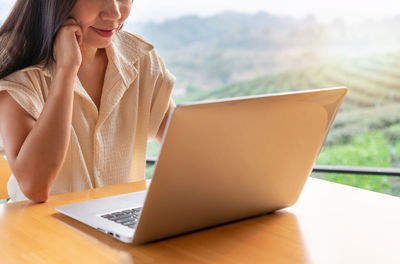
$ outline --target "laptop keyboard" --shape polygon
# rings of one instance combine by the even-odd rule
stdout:
[[[129,209],[117,212],[115,212],[108,214],[102,215],[100,216],[109,220],[123,225],[128,227],[134,230],[136,226],[142,209],[142,207],[139,208]]]

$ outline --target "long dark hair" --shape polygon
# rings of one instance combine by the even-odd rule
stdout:
[[[68,17],[77,0],[17,0],[10,14],[0,29],[0,79],[18,70],[34,65],[41,64],[45,67],[50,63],[54,61],[53,52],[53,44],[57,33],[63,23]]]

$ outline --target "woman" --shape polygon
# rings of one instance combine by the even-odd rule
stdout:
[[[175,78],[169,73],[151,45],[137,36],[120,30],[131,10],[132,0],[17,0],[13,10],[0,30],[0,130],[4,151],[13,174],[8,182],[8,191],[12,201],[28,199],[39,202],[46,201],[49,195],[144,179],[146,142],[155,137],[160,143],[168,114],[175,107],[170,95]]]

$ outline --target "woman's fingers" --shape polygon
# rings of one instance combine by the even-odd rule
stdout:
[[[79,45],[81,45],[82,41],[82,30],[78,22],[75,18],[73,18],[71,17],[64,21],[62,27],[67,27],[73,31],[75,32],[76,39]]]
[[[82,43],[82,32],[80,28],[78,29],[80,30],[75,31],[76,38],[78,42],[79,45],[83,44]]]
[[[67,28],[65,29],[71,30],[75,33],[76,39],[79,45],[81,45],[82,41],[82,37],[83,35],[82,30],[77,20],[71,17],[64,21],[62,28]]]
[[[79,25],[78,21],[74,18],[70,17],[67,19],[66,19],[62,25],[63,26],[75,25]]]
[[[82,58],[80,48],[81,43],[82,45],[83,33],[81,27],[75,19],[70,18],[65,21],[60,29],[57,34],[53,50],[54,56],[56,60],[57,65],[62,66],[79,66],[81,62]]]

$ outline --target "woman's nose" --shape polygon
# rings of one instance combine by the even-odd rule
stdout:
[[[120,6],[117,0],[108,0],[103,2],[105,2],[105,4],[102,11],[100,15],[103,20],[117,20],[121,18]]]

